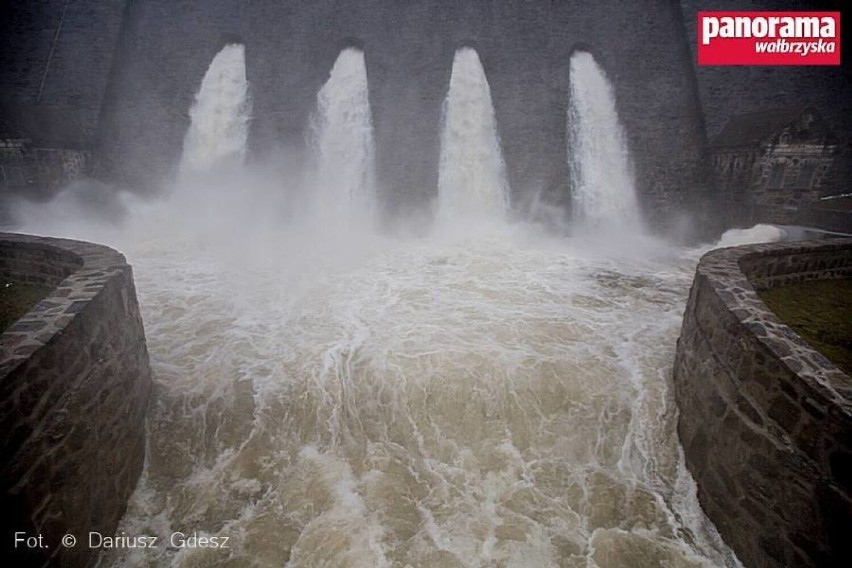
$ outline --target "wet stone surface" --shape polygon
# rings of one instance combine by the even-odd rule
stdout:
[[[144,418],[151,387],[151,379],[147,349],[130,267],[118,252],[92,243],[0,233],[0,275],[13,281],[42,282],[54,290],[0,336],[0,426],[6,434],[0,442],[0,503],[4,535],[19,531],[43,535],[45,548],[25,552],[11,550],[5,541],[0,555],[13,561],[13,565],[42,565],[47,558],[62,565],[87,566],[96,562],[96,552],[84,547],[60,548],[60,537],[66,533],[82,535],[92,530],[110,534],[116,527],[140,473],[144,458]]]
[[[839,447],[852,438],[852,379],[811,347],[764,305],[756,292],[810,280],[852,277],[852,238],[816,241],[767,244],[716,250],[704,256],[698,266],[685,313],[674,368],[676,397],[680,412],[678,428],[690,470],[697,481],[702,507],[745,565],[763,567],[848,565],[852,560],[852,546],[842,527],[852,526],[852,496],[849,483],[850,453]]]

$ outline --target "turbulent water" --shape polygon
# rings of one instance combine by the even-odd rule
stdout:
[[[118,532],[124,537],[157,536],[158,548],[109,550],[102,559],[103,566],[478,567],[670,567],[739,565],[700,510],[677,438],[671,367],[682,312],[700,249],[683,250],[640,235],[558,238],[523,224],[506,222],[507,188],[488,85],[475,50],[457,52],[445,108],[440,170],[439,222],[429,237],[411,238],[372,234],[367,223],[340,223],[339,213],[369,219],[373,150],[363,53],[344,49],[319,95],[313,134],[321,176],[316,186],[319,219],[306,223],[279,210],[280,183],[240,169],[204,182],[202,197],[180,190],[158,203],[127,202],[125,225],[99,224],[91,205],[107,194],[100,190],[68,190],[52,204],[22,207],[23,231],[107,242],[126,254],[133,267],[154,375],[154,394],[148,417],[146,466]],[[621,163],[607,172],[581,168],[587,184],[579,196],[587,214],[603,220],[630,219],[620,199],[630,199],[626,168],[611,91],[590,57],[572,60],[573,104],[586,109],[578,123],[579,149],[595,168],[604,168],[594,151]],[[241,47],[229,46],[213,62],[198,97],[184,160],[212,165],[245,147],[244,63]],[[169,538],[175,533],[228,540],[226,549],[179,547]],[[769,235],[763,228],[731,237],[740,242]],[[607,141],[601,148],[592,145],[592,133]]]
[[[771,242],[784,240],[787,235],[785,230],[776,226],[764,224],[759,224],[747,229],[732,229],[723,234],[716,246],[720,247],[728,247],[759,242]]]
[[[455,53],[447,96],[444,103],[440,154],[438,212],[442,219],[473,218],[501,219],[505,216],[508,206],[508,188],[489,85],[477,53],[473,48],[461,48]]]
[[[523,224],[495,223],[444,227],[425,239],[380,236],[322,225],[313,231],[238,209],[202,210],[181,200],[132,206],[125,227],[99,227],[89,219],[61,218],[65,201],[24,211],[24,231],[105,242],[124,252],[132,263],[156,385],[148,417],[146,466],[117,534],[159,537],[159,548],[106,551],[102,566],[382,566],[631,567],[739,565],[700,510],[677,438],[671,372],[675,344],[694,267],[703,249],[682,250],[647,238],[605,240],[551,237]],[[173,532],[228,539],[228,549],[179,548],[167,545]],[[768,238],[765,227],[735,235],[738,242]],[[244,196],[257,188],[243,184]]]
[[[119,530],[126,535],[157,535],[165,542],[173,532],[229,537],[229,550],[160,548],[110,551],[102,564],[118,566],[623,566],[701,566],[737,564],[701,512],[678,443],[670,370],[683,307],[699,250],[681,250],[653,241],[610,242],[549,237],[521,224],[496,223],[463,236],[460,230],[415,239],[263,227],[224,217],[212,228],[166,206],[134,216],[123,231],[92,234],[69,227],[63,233],[108,242],[125,252],[133,265],[154,373],[154,398],[149,412],[147,464]]]
[[[330,77],[318,94],[316,110],[312,120],[311,141],[315,155],[314,212],[326,219],[368,215],[374,209],[374,167],[375,153],[365,60],[363,52],[354,48],[347,48],[341,52],[330,73]]]
[[[157,386],[150,412],[147,466],[120,530],[129,535],[169,535],[175,531],[230,537],[230,550],[138,550],[110,555],[106,564],[204,566],[598,566],[691,566],[731,564],[713,530],[701,514],[676,438],[670,371],[682,310],[697,254],[657,246],[618,259],[597,243],[547,238],[520,226],[501,226],[474,236],[412,240],[366,237],[324,242],[281,231],[264,258],[249,261],[233,250],[175,238],[166,228],[158,239],[115,237],[133,264]]]
[[[569,74],[570,84],[570,95],[568,119],[569,163],[571,167],[575,217],[588,225],[631,231],[639,227],[639,213],[634,184],[632,165],[623,130],[618,117],[613,89],[602,69],[598,65],[590,53],[578,52],[571,57]]]
[[[249,89],[246,74],[244,45],[228,44],[216,55],[204,77],[194,104],[190,110],[191,123],[185,138],[180,170],[183,175],[206,172],[222,164],[232,165],[241,163],[246,153],[250,115]]]

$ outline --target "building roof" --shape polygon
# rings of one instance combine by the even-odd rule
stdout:
[[[729,119],[721,131],[711,142],[711,147],[732,147],[755,146],[773,139],[780,135],[784,130],[798,123],[803,116],[807,112],[814,116],[819,129],[824,131],[830,140],[834,140],[834,136],[825,123],[809,105],[798,105],[796,106],[750,112],[734,116]]]

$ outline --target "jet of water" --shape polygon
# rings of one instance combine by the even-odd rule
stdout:
[[[639,212],[635,190],[632,162],[623,130],[618,117],[613,89],[605,74],[590,53],[577,52],[570,59],[570,100],[567,123],[569,155],[573,186],[572,190],[575,215],[580,222],[591,226],[617,229],[621,232],[640,228]]]
[[[372,216],[375,203],[375,148],[371,115],[366,65],[364,53],[357,48],[345,48],[338,57],[327,81],[318,93],[316,110],[311,121],[310,140],[314,154],[315,168],[314,208],[316,214],[324,218],[357,220]]]
[[[244,45],[228,44],[218,53],[211,63],[203,79],[190,112],[191,123],[184,140],[183,154],[180,166],[181,176],[203,173],[226,164],[241,165],[246,153],[251,107],[248,82],[246,78],[245,53]]]
[[[443,218],[470,218],[503,219],[507,211],[509,191],[496,123],[489,85],[477,52],[471,48],[466,47],[458,50],[454,58],[448,93],[444,103],[439,172],[439,216]]]

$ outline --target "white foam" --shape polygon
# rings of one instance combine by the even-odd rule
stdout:
[[[668,371],[696,253],[612,256],[583,239],[557,239],[519,225],[493,225],[489,233],[436,236],[412,240],[383,237],[341,239],[289,228],[265,228],[261,257],[231,257],[231,242],[209,238],[197,225],[155,224],[156,215],[111,233],[132,262],[157,386],[149,421],[149,462],[123,522],[124,530],[167,530],[187,527],[210,534],[230,533],[240,547],[228,553],[233,560],[278,562],[289,555],[292,567],[328,562],[344,566],[481,564],[483,558],[509,565],[547,566],[565,555],[591,559],[602,545],[594,530],[639,524],[651,531],[630,544],[674,560],[697,556],[713,563],[735,565],[702,515],[693,493],[679,490],[681,461],[674,426]],[[114,552],[110,561],[166,562],[151,551]],[[247,224],[228,233],[230,241],[254,242]],[[199,563],[201,558],[183,552],[167,558]],[[159,211],[151,206],[130,212],[131,218]]]
[[[720,248],[762,243],[775,242],[784,240],[787,235],[785,230],[777,226],[765,224],[757,224],[750,228],[744,229],[731,229],[725,232],[717,242],[713,246],[713,248]]]

